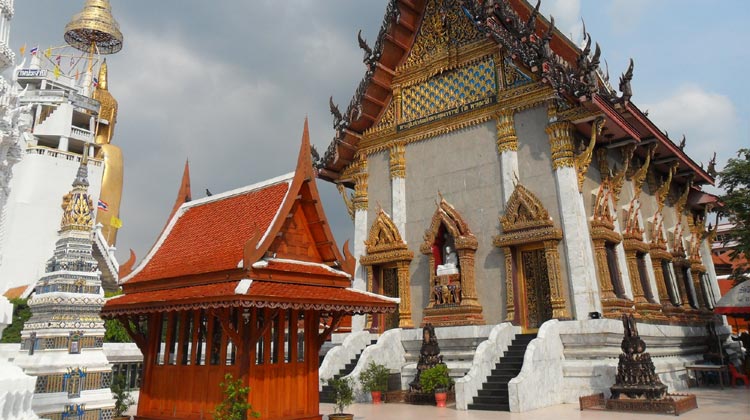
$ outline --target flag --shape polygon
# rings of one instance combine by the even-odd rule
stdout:
[[[50,47],[48,47],[45,51],[45,53],[44,53],[47,58],[50,58],[52,53],[52,51]]]
[[[61,73],[60,68],[56,65],[54,68],[53,72],[56,79],[60,77]]]
[[[99,209],[103,211],[108,211],[108,204],[104,201],[100,199],[98,201],[98,209]]]
[[[36,56],[38,52],[38,47],[35,47],[30,50],[30,55],[32,56]]]
[[[94,87],[98,87],[98,78],[94,77],[93,78],[92,82]]]
[[[79,71],[77,68],[76,71],[75,80],[78,81],[79,77]]]
[[[59,66],[61,63],[61,57],[62,56],[58,55],[55,60],[56,60],[57,65]]]
[[[23,56],[25,55],[26,49],[26,44],[24,44],[24,45],[20,47],[20,55]]]
[[[122,220],[116,217],[117,216],[112,216],[110,222],[110,226],[116,228],[114,229],[118,229],[122,227]]]

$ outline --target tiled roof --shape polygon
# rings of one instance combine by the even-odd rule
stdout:
[[[232,191],[183,204],[155,246],[141,264],[124,282],[132,283],[235,269],[243,258],[243,249],[245,244],[256,232],[260,235],[265,234],[274,220],[289,189],[293,173],[262,184]]]
[[[253,281],[246,293],[236,294],[237,287],[240,281],[227,281],[222,283],[126,294],[108,300],[103,309],[104,316],[113,316],[121,314],[155,312],[201,308],[212,308],[233,306],[308,309],[354,313],[393,312],[396,306],[396,301],[368,293],[346,288],[283,283],[268,281]]]
[[[4,296],[8,299],[16,299],[22,297],[24,293],[29,287],[29,285],[22,285],[24,286],[20,286],[12,288],[11,288],[5,291]]]
[[[254,263],[252,268],[261,269],[265,269],[289,272],[326,276],[335,276],[345,278],[350,278],[349,274],[333,268],[321,263],[312,263],[308,262],[284,259],[264,259],[264,260]]]

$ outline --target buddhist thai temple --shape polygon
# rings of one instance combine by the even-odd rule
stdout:
[[[620,316],[634,314],[653,354],[658,354],[657,368],[672,390],[686,388],[683,364],[700,357],[708,323],[716,323],[725,337],[729,330],[710,311],[719,294],[711,253],[711,234],[706,227],[706,216],[717,200],[701,188],[714,183],[713,163],[705,170],[684,152],[684,140],[676,144],[634,102],[631,81],[637,72],[633,59],[616,80],[601,67],[602,50],[584,30],[584,44],[576,45],[525,0],[464,1],[452,0],[393,0],[388,3],[380,32],[373,43],[359,37],[366,73],[345,110],[330,101],[336,136],[316,163],[319,177],[338,186],[354,222],[355,289],[401,298],[397,315],[354,317],[353,330],[382,334],[376,346],[350,350],[362,353],[356,369],[374,359],[402,372],[402,384],[414,369],[409,353],[416,336],[411,328],[432,324],[440,334],[463,339],[469,353],[490,336],[537,334],[530,365],[510,380],[505,396],[481,391],[492,369],[445,359],[457,378],[456,407],[523,411],[564,401],[572,402],[588,391],[602,392],[601,371],[613,376],[619,347],[605,337],[621,332]],[[389,341],[403,344],[400,357],[381,357]],[[322,365],[330,375],[346,362],[332,357]],[[473,360],[500,359],[502,349],[492,356],[477,354]]]
[[[294,172],[256,184],[180,204],[150,252],[123,281],[123,295],[109,300],[103,310],[104,317],[120,319],[144,355],[144,371],[137,412],[137,419],[201,419],[211,415],[223,398],[220,385],[228,372],[251,387],[249,401],[264,419],[321,419],[318,398],[318,352],[322,344],[347,315],[395,312],[397,300],[350,288],[354,261],[345,248],[343,255],[337,247],[321,205],[311,158],[308,130],[306,120],[299,157]],[[191,197],[188,180],[184,179],[178,200]]]

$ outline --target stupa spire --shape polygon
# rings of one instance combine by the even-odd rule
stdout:
[[[84,52],[103,54],[113,54],[119,52],[123,45],[123,36],[120,30],[119,25],[112,15],[112,8],[108,0],[87,0],[82,11],[74,16],[66,26],[64,38],[69,45]]]
[[[88,178],[88,148],[86,148],[75,179],[72,185],[73,187],[71,191],[63,197],[62,207],[63,209],[63,215],[61,223],[61,231],[72,230],[81,230],[88,231],[93,228],[92,209],[92,202],[88,192],[89,183]]]

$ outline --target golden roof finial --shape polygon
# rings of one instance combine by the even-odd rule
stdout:
[[[123,36],[116,21],[112,15],[111,5],[108,0],[87,0],[82,12],[76,14],[66,26],[64,38],[69,45],[84,52],[91,52],[93,46],[97,48],[99,54],[113,54],[119,52],[123,45]]]
[[[93,209],[91,198],[88,194],[88,189],[89,183],[87,178],[88,174],[88,147],[85,147],[83,156],[75,179],[72,185],[73,187],[71,191],[63,197],[62,207],[63,209],[63,215],[61,223],[61,230],[90,230],[93,226],[93,221],[92,217]]]

